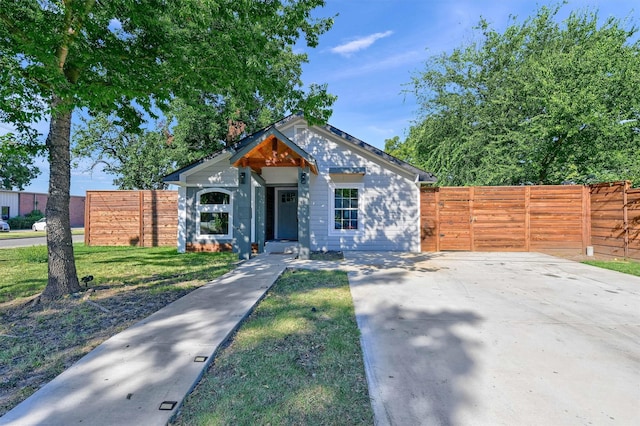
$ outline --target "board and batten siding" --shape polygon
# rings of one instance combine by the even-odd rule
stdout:
[[[320,134],[296,126],[295,136],[290,128],[282,132],[316,159],[319,174],[310,176],[310,230],[311,250],[355,250],[420,251],[419,224],[419,191],[412,178],[403,176],[389,169],[376,159],[374,154],[362,153],[328,135]],[[363,215],[358,219],[361,232],[354,234],[332,235],[333,215],[330,197],[333,197],[331,183],[339,184],[344,183],[362,184],[364,188],[360,200],[364,204]],[[364,176],[354,175],[329,175],[329,167],[363,167],[367,169]]]

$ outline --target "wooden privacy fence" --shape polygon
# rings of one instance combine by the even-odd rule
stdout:
[[[595,252],[599,257],[618,258],[629,258],[640,260],[640,188],[630,188],[630,181],[600,184],[591,186],[591,222],[592,244]]]
[[[615,182],[588,186],[460,187],[421,188],[421,251],[461,250],[468,251],[538,251],[556,254],[584,254],[588,246],[593,246],[596,256],[640,259],[640,188],[631,188],[629,182]],[[177,246],[177,191],[88,191],[86,195],[85,214],[85,245]]]
[[[86,195],[85,218],[85,245],[122,246],[126,245],[143,247],[162,246],[176,246],[178,218],[177,191],[159,191],[145,190],[143,191],[87,191]]]
[[[590,217],[589,188],[581,186],[525,186],[521,187],[456,187],[422,188],[421,193],[421,251],[457,250],[470,251],[539,251],[560,254],[583,254],[590,242]]]

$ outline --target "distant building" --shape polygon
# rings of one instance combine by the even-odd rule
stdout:
[[[28,192],[20,192],[16,191],[0,190],[0,217],[5,220],[13,217],[26,215],[30,213],[34,210],[40,210],[44,215],[48,199],[48,194]],[[70,196],[70,221],[72,227],[84,227],[85,196]]]

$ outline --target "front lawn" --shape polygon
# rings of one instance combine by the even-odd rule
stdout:
[[[87,291],[51,302],[35,304],[28,303],[31,297],[43,290],[47,279],[47,246],[40,246],[0,250],[0,416],[23,400],[105,340],[200,286],[232,269],[238,257],[231,253],[196,253],[178,254],[175,248],[87,247],[81,244],[75,246],[76,264],[79,276],[94,275]]]
[[[0,232],[0,240],[27,238],[45,237],[47,232],[39,231],[25,230],[21,230],[12,230],[8,232]],[[84,229],[82,228],[71,229],[72,235],[84,235]]]
[[[218,354],[209,370],[193,392],[186,400],[174,425],[189,425],[238,424],[243,425],[339,425],[374,424],[366,381],[357,325],[346,273],[338,271],[287,271],[241,327],[228,346]]]
[[[94,279],[89,286],[129,287],[143,284],[148,287],[155,287],[186,281],[209,280],[230,269],[231,265],[236,259],[232,253],[214,254],[187,253],[183,255],[178,254],[175,248],[159,247],[153,248],[111,247],[89,247],[77,243],[74,247],[78,277],[92,275]],[[0,303],[19,298],[30,297],[42,291],[47,283],[47,247],[43,245],[39,246],[0,250]]]

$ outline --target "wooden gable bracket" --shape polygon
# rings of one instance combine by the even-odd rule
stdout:
[[[309,161],[285,143],[280,140],[274,135],[270,135],[247,152],[232,164],[236,167],[250,167],[256,172],[260,174],[263,167],[309,167],[314,174],[317,174],[317,168],[314,163]]]

